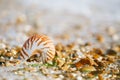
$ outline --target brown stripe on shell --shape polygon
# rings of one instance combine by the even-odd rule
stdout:
[[[51,54],[49,55],[54,56],[52,52],[48,51],[49,54],[47,55]]]
[[[38,42],[37,46],[39,46],[43,41],[42,40]]]
[[[29,57],[29,55],[25,52],[23,48],[22,49],[23,53],[27,56]]]
[[[47,55],[51,58],[53,58],[52,54],[51,56],[50,53],[47,53]]]
[[[30,48],[32,48],[33,42],[33,35],[30,39],[31,44]]]
[[[37,42],[39,39],[40,38],[37,38],[33,41]]]
[[[25,58],[22,51],[21,49],[20,54],[20,58],[21,56],[24,60]]]
[[[51,42],[52,43],[49,39],[48,42],[47,40],[45,44],[44,42],[44,46],[48,44],[49,42],[49,46]]]

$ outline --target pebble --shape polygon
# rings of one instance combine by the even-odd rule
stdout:
[[[86,72],[96,71],[96,69],[92,66],[86,66],[82,68],[81,71]]]
[[[26,15],[24,14],[19,15],[16,19],[16,24],[21,24],[26,22],[27,20]]]
[[[118,41],[119,40],[119,36],[116,34],[115,33],[112,37],[112,38],[114,41]]]
[[[81,76],[79,76],[78,75],[77,80],[83,80]]]
[[[116,31],[115,28],[110,26],[110,27],[107,28],[107,31],[109,35],[111,35],[115,34]]]
[[[108,55],[114,56],[117,55],[117,52],[111,49],[108,49],[106,53]]]
[[[4,49],[6,46],[4,43],[0,43],[0,49]]]

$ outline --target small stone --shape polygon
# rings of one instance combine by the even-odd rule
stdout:
[[[63,48],[63,47],[62,43],[58,43],[55,47],[57,51],[61,51]]]
[[[5,62],[5,58],[1,56],[0,58],[0,62]]]
[[[80,75],[79,77],[78,75],[77,80],[82,80],[83,79]]]
[[[103,51],[101,49],[97,48],[93,48],[93,52],[99,55],[103,55]]]
[[[4,49],[0,49],[0,55],[4,55],[5,54],[5,50]]]
[[[62,70],[67,71],[68,69],[69,67],[70,69],[70,65],[64,65],[62,68]]]
[[[100,73],[98,76],[99,80],[104,80],[104,79]]]
[[[65,63],[65,59],[63,58],[57,58],[57,62],[59,67],[63,67],[61,66]]]
[[[17,51],[15,49],[11,49],[11,54],[12,52],[15,56],[17,53]]]
[[[16,20],[17,25],[18,24],[25,23],[26,21],[26,16],[23,14],[22,14],[18,16]]]
[[[82,68],[81,69],[82,72],[87,72],[96,71],[96,69],[92,66],[85,66]]]
[[[9,52],[4,55],[7,57],[12,57],[13,55],[13,53]]]
[[[99,35],[96,36],[96,38],[99,42],[103,43],[101,42],[104,42],[104,37],[103,36],[99,34]]]
[[[117,45],[113,47],[113,50],[117,51],[115,52],[120,52],[120,45]]]
[[[7,66],[13,66],[13,64],[8,61],[6,61],[5,64]]]
[[[17,74],[17,75],[22,76],[24,76],[24,73],[22,71],[18,71]]]
[[[59,78],[62,79],[65,77],[63,75],[59,75]]]
[[[115,34],[116,31],[114,27],[109,27],[105,30],[107,31],[109,35],[111,35]]]
[[[111,49],[108,49],[106,52],[106,54],[112,56],[116,56],[117,54],[117,52]]]
[[[2,49],[6,48],[6,45],[4,43],[0,43],[0,49]]]
[[[112,38],[114,41],[118,41],[119,40],[119,36],[116,34],[115,33],[112,37]]]

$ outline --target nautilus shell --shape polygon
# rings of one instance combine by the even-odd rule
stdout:
[[[46,62],[50,61],[54,58],[55,54],[55,48],[53,43],[51,39],[48,38],[48,36],[41,34],[42,35],[35,34],[29,38],[28,39],[24,44],[20,52],[20,58],[24,60],[26,60],[30,58],[30,57],[35,55],[36,56],[39,58],[39,61]]]

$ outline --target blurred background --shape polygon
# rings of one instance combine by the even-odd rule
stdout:
[[[21,46],[28,37],[34,33],[45,34],[49,36],[53,39],[55,44],[59,42],[66,44],[72,42],[82,43],[86,42],[90,42],[95,43],[95,40],[93,36],[96,34],[99,34],[106,37],[104,43],[119,42],[120,30],[120,4],[120,0],[0,0],[0,41],[11,45],[12,46],[18,45]],[[110,37],[111,33],[117,33],[113,36],[113,39]],[[108,34],[107,32],[108,29]]]

